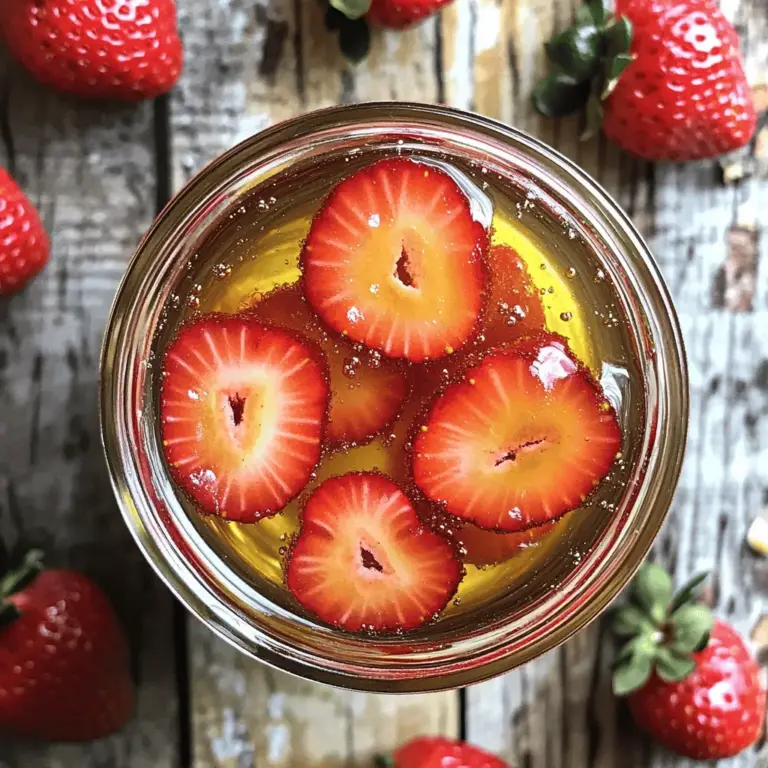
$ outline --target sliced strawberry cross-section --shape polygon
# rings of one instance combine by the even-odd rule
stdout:
[[[480,528],[468,522],[456,535],[456,539],[461,542],[463,553],[462,559],[469,564],[481,566],[498,564],[526,550],[536,547],[552,531],[556,524],[550,523],[514,533],[502,533]]]
[[[541,331],[545,328],[546,320],[541,299],[534,285],[525,263],[513,248],[505,245],[494,245],[488,251],[489,279],[489,298],[483,324],[483,333],[487,347],[508,342],[524,335]]]
[[[185,324],[169,346],[163,361],[163,380],[160,402],[160,419],[164,454],[176,483],[207,513],[242,522],[253,522],[276,513],[305,486],[319,458],[329,399],[326,366],[320,350],[293,332],[266,326],[251,316],[206,315]]]
[[[351,631],[393,631],[413,629],[429,621],[444,608],[455,592],[461,579],[461,566],[452,547],[445,539],[424,526],[407,497],[393,481],[378,473],[349,473],[326,480],[310,497],[302,514],[301,531],[289,555],[286,568],[287,586],[299,603],[326,623]]]
[[[408,382],[402,362],[383,357],[377,352],[361,352],[348,340],[340,336],[331,336],[322,328],[302,295],[298,284],[269,292],[251,307],[255,315],[279,326],[295,330],[317,342],[326,354],[330,374],[331,402],[326,437],[333,444],[365,443],[380,432],[395,419],[408,392]]]
[[[551,521],[583,503],[592,490],[609,471],[621,446],[621,433],[613,409],[588,371],[576,361],[562,338],[544,333],[514,345],[490,351],[481,363],[438,397],[415,437],[413,448],[413,472],[416,483],[430,499],[443,505],[446,511],[486,529],[514,532]]]
[[[417,362],[439,357],[463,345],[474,331],[484,303],[486,232],[482,224],[474,219],[467,197],[452,178],[438,168],[408,159],[388,159],[368,166],[341,182],[331,193],[313,221],[301,259],[307,299],[324,322],[337,331],[393,357],[402,357]]]

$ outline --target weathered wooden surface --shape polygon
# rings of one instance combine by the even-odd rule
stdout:
[[[3,99],[0,105],[0,162],[14,173],[40,209],[53,243],[52,263],[23,295],[0,301],[0,536],[17,551],[35,544],[48,551],[51,564],[75,566],[97,577],[112,597],[129,632],[139,695],[137,717],[123,734],[91,746],[38,748],[0,743],[0,767],[52,768],[126,766],[166,768],[177,765],[177,728],[171,598],[138,553],[116,508],[102,457],[98,430],[97,387],[99,351],[108,309],[127,260],[140,235],[152,219],[156,207],[151,104],[137,108],[101,109],[70,103],[51,94],[2,60],[0,66]]]
[[[692,418],[689,454],[672,515],[655,553],[682,576],[703,567],[716,570],[713,598],[717,608],[747,633],[768,608],[768,566],[749,555],[741,543],[751,515],[768,501],[768,242],[764,232],[768,184],[756,180],[734,190],[719,187],[711,164],[650,167],[633,161],[603,142],[579,143],[576,121],[544,122],[530,111],[530,91],[544,68],[541,42],[570,19],[578,0],[457,0],[441,17],[404,34],[377,34],[369,60],[357,67],[344,62],[323,27],[316,0],[183,0],[178,10],[189,64],[171,100],[168,123],[162,106],[103,110],[59,100],[14,71],[5,81],[8,94],[0,123],[0,162],[10,162],[34,200],[40,202],[56,248],[52,267],[24,295],[0,306],[0,531],[9,541],[41,544],[105,581],[131,629],[141,696],[138,718],[124,735],[89,748],[34,748],[0,744],[0,768],[23,766],[171,766],[183,761],[200,768],[368,767],[371,755],[419,732],[459,733],[459,694],[398,698],[346,693],[295,680],[241,657],[192,619],[188,621],[188,680],[176,680],[170,600],[131,546],[111,499],[96,442],[96,361],[106,311],[126,257],[155,212],[155,186],[176,188],[216,154],[271,123],[304,111],[341,102],[396,98],[444,102],[502,119],[551,142],[599,178],[618,197],[650,241],[664,269],[680,313],[691,362]],[[608,691],[609,640],[594,626],[560,649],[516,672],[467,691],[465,716],[467,738],[503,755],[519,768],[680,768],[688,764],[658,751],[636,734]],[[750,70],[768,80],[768,9],[763,0],[723,0],[723,7],[743,28]],[[764,229],[752,278],[734,286],[731,266],[756,224]],[[720,767],[768,766],[768,754],[751,752]],[[189,683],[190,695],[180,714],[191,730],[179,729],[176,693]]]

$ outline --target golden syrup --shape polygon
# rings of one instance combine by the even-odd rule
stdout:
[[[602,383],[618,414],[624,434],[623,458],[585,506],[568,514],[540,542],[495,565],[476,567],[469,564],[457,594],[440,618],[477,621],[477,616],[488,616],[503,597],[504,610],[513,609],[547,589],[555,588],[561,577],[579,563],[609,519],[634,454],[635,435],[641,433],[639,410],[633,403],[642,402],[628,327],[605,271],[573,225],[532,200],[531,191],[473,164],[450,158],[450,163],[492,210],[492,243],[511,246],[524,261],[544,309],[548,329],[568,338],[572,350]],[[314,168],[274,181],[268,188],[254,189],[246,202],[233,211],[200,248],[185,280],[174,297],[170,326],[203,312],[241,312],[275,288],[300,282],[299,256],[314,214],[333,185],[352,171],[380,157],[365,158],[336,157],[320,169]],[[424,404],[414,401],[406,403],[398,420],[370,443],[325,452],[308,487],[276,516],[248,525],[199,514],[189,500],[182,500],[207,542],[247,581],[278,596],[293,610],[299,610],[283,584],[283,561],[293,535],[298,531],[301,508],[311,490],[327,478],[353,471],[376,469],[407,485],[407,435]],[[448,536],[454,533],[452,520],[438,521]],[[441,359],[450,377],[454,364],[449,355]]]

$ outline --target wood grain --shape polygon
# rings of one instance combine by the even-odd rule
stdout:
[[[768,380],[768,345],[764,330],[768,325],[768,274],[763,237],[752,312],[734,313],[711,308],[712,285],[726,257],[726,234],[734,224],[765,229],[766,219],[758,201],[768,200],[768,184],[754,180],[735,190],[719,186],[714,163],[650,167],[635,163],[602,142],[579,143],[576,123],[560,120],[553,135],[534,119],[523,125],[567,154],[602,181],[632,215],[661,264],[679,312],[691,366],[691,432],[684,471],[668,522],[655,548],[655,557],[670,566],[680,581],[699,570],[712,570],[714,608],[746,633],[768,609],[766,568],[743,548],[747,525],[765,503],[768,486]],[[625,711],[617,708],[610,692],[611,641],[595,625],[561,648],[520,670],[468,691],[468,738],[507,757],[513,764],[535,768],[657,768],[690,765],[648,745],[629,725]],[[506,25],[507,36],[483,54],[490,61],[503,60],[506,51],[531,51],[534,29],[537,47],[548,34],[548,19],[556,19],[558,29],[569,20],[574,2],[509,3],[503,0],[501,6],[508,16],[536,15],[536,26]],[[743,32],[749,73],[756,81],[768,63],[768,9],[761,0],[722,5]],[[493,80],[475,67],[475,89],[484,111],[501,116],[526,113],[532,78],[513,80],[516,88],[511,105]],[[768,753],[751,751],[719,765],[731,768],[768,764]],[[492,0],[472,0],[470,6],[496,5]],[[526,63],[541,73],[543,64],[528,58]],[[475,38],[485,33],[475,28]]]
[[[438,100],[442,86],[436,59],[438,24],[436,19],[401,35],[376,33],[368,61],[355,67],[340,57],[335,39],[323,30],[323,13],[317,2],[263,2],[188,0],[180,8],[180,20],[190,63],[171,104],[171,140],[174,184],[178,185],[220,152],[268,125],[308,110],[351,101],[382,99]],[[381,697],[337,691],[289,677],[248,659],[223,643],[197,622],[190,622],[193,761],[196,768],[285,768],[370,766],[373,753],[386,751],[419,732],[457,735],[459,724],[457,693],[415,697]]]
[[[155,212],[155,188],[151,106],[99,109],[63,100],[37,85],[3,60],[0,65],[3,101],[0,119],[0,162],[12,172],[39,207],[53,243],[52,264],[22,295],[0,302],[0,537],[18,553],[33,545],[48,551],[50,564],[77,567],[98,578],[113,599],[129,633],[139,697],[136,719],[122,734],[94,745],[46,748],[0,743],[1,768],[81,766],[135,766],[143,768],[169,768],[177,764],[176,694],[170,596],[145,563],[131,539],[114,502],[101,451],[98,428],[97,389],[99,350],[108,309],[129,255]]]

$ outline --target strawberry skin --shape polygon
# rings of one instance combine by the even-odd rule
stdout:
[[[421,21],[436,13],[451,2],[451,0],[372,0],[371,5],[366,17],[370,23],[376,26],[398,29],[404,28]]]
[[[654,673],[644,687],[629,695],[628,702],[634,720],[658,742],[678,754],[698,760],[714,760],[734,756],[755,742],[762,731],[766,712],[766,694],[760,678],[760,668],[736,631],[723,621],[715,620],[707,648],[693,655],[696,665],[695,670],[681,682],[668,683]]]
[[[0,168],[0,296],[10,295],[24,288],[28,282],[42,270],[49,260],[50,248],[49,240],[36,209],[10,176],[5,169]]]
[[[113,99],[131,101],[153,98],[170,90],[176,82],[182,69],[183,51],[177,28],[175,0],[30,0],[13,0],[0,6],[0,30],[11,53],[35,78],[61,92],[88,99]]]
[[[509,768],[507,763],[475,746],[444,737],[417,737],[394,751],[393,758],[394,768]]]
[[[130,676],[127,644],[111,605],[99,587],[81,573],[65,570],[49,570],[42,573],[20,591],[7,597],[7,601],[17,608],[20,615],[0,628],[0,729],[12,736],[50,741],[87,741],[105,737],[118,730],[130,719],[134,706],[134,691]]]
[[[739,148],[749,141],[755,131],[756,115],[741,60],[738,34],[713,0],[617,0],[616,15],[625,15],[633,24],[634,32],[630,51],[635,58],[620,78],[604,107],[603,129],[607,137],[629,152],[651,160],[685,161],[716,156]]]
[[[333,336],[320,326],[296,284],[275,289],[250,306],[249,311],[268,322],[296,331],[318,343],[327,357],[330,377],[331,398],[326,437],[334,447],[352,444],[360,445],[371,440],[397,417],[408,391],[408,380],[400,361],[383,358],[380,354],[362,349],[341,336]]]
[[[535,333],[545,328],[546,320],[540,296],[536,290],[525,263],[512,247],[504,245],[494,245],[488,251],[489,278],[489,300],[482,327],[486,347],[506,342],[518,337]]]

